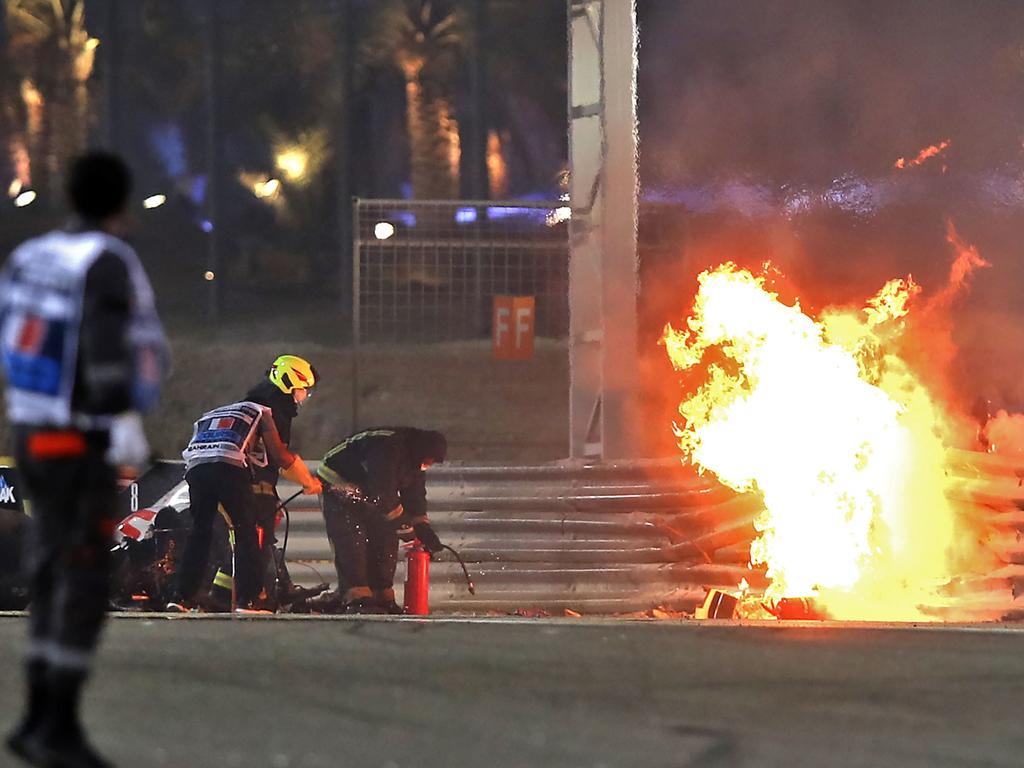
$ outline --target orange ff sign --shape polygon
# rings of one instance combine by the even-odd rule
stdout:
[[[534,346],[535,297],[501,296],[493,296],[492,330],[492,346],[494,360],[526,360],[532,358]]]

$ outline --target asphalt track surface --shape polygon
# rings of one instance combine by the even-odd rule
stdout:
[[[244,619],[135,617],[111,621],[86,703],[86,720],[96,743],[123,768],[234,766],[284,768],[338,767],[627,766],[865,766],[1024,766],[1024,628],[725,624],[607,620],[271,618]],[[0,618],[0,727],[10,729],[20,708],[24,617]],[[16,765],[5,752],[0,765]]]

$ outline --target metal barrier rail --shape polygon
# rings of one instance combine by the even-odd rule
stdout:
[[[710,587],[733,589],[744,578],[755,592],[765,587],[764,573],[746,566],[760,504],[755,496],[738,496],[708,477],[699,476],[674,461],[646,461],[592,465],[571,462],[529,467],[439,466],[428,471],[428,497],[431,520],[442,539],[460,551],[478,588],[476,596],[468,595],[459,566],[444,552],[431,570],[431,603],[434,610],[467,612],[562,611],[568,609],[584,613],[617,613],[641,611],[657,606],[692,612]],[[985,454],[955,453],[950,466],[961,481],[949,495],[992,536],[988,544],[1000,555],[993,572],[960,585],[961,589],[977,592],[978,618],[1024,614],[1024,607],[1013,600],[1017,585],[1024,586],[1024,543],[1024,487],[1014,466]],[[300,496],[290,505],[291,523],[288,557],[294,578],[305,585],[334,580],[334,567],[317,500]],[[400,593],[405,574],[403,560],[395,581]],[[285,498],[295,489],[285,483],[280,491]],[[182,488],[175,492],[182,504]]]

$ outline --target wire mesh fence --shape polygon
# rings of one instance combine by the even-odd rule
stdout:
[[[564,203],[552,202],[412,201],[361,199],[354,201],[353,336],[356,341],[444,341],[486,338],[490,333],[492,298],[502,295],[532,296],[536,301],[536,334],[560,339],[568,334],[568,239]]]

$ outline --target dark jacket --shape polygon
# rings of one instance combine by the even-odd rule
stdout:
[[[132,296],[127,268],[121,258],[114,253],[104,252],[96,260],[87,273],[79,343],[79,351],[72,403],[73,410],[93,414],[118,414],[131,408],[134,373],[133,351],[128,336],[131,319]]]
[[[330,450],[324,458],[318,473],[325,483],[337,482],[338,478],[356,484],[379,512],[386,515],[400,503],[405,507],[405,517],[413,523],[426,516],[425,474],[421,467],[427,460],[444,461],[447,446],[444,436],[438,432],[406,427],[375,427],[352,435]]]

